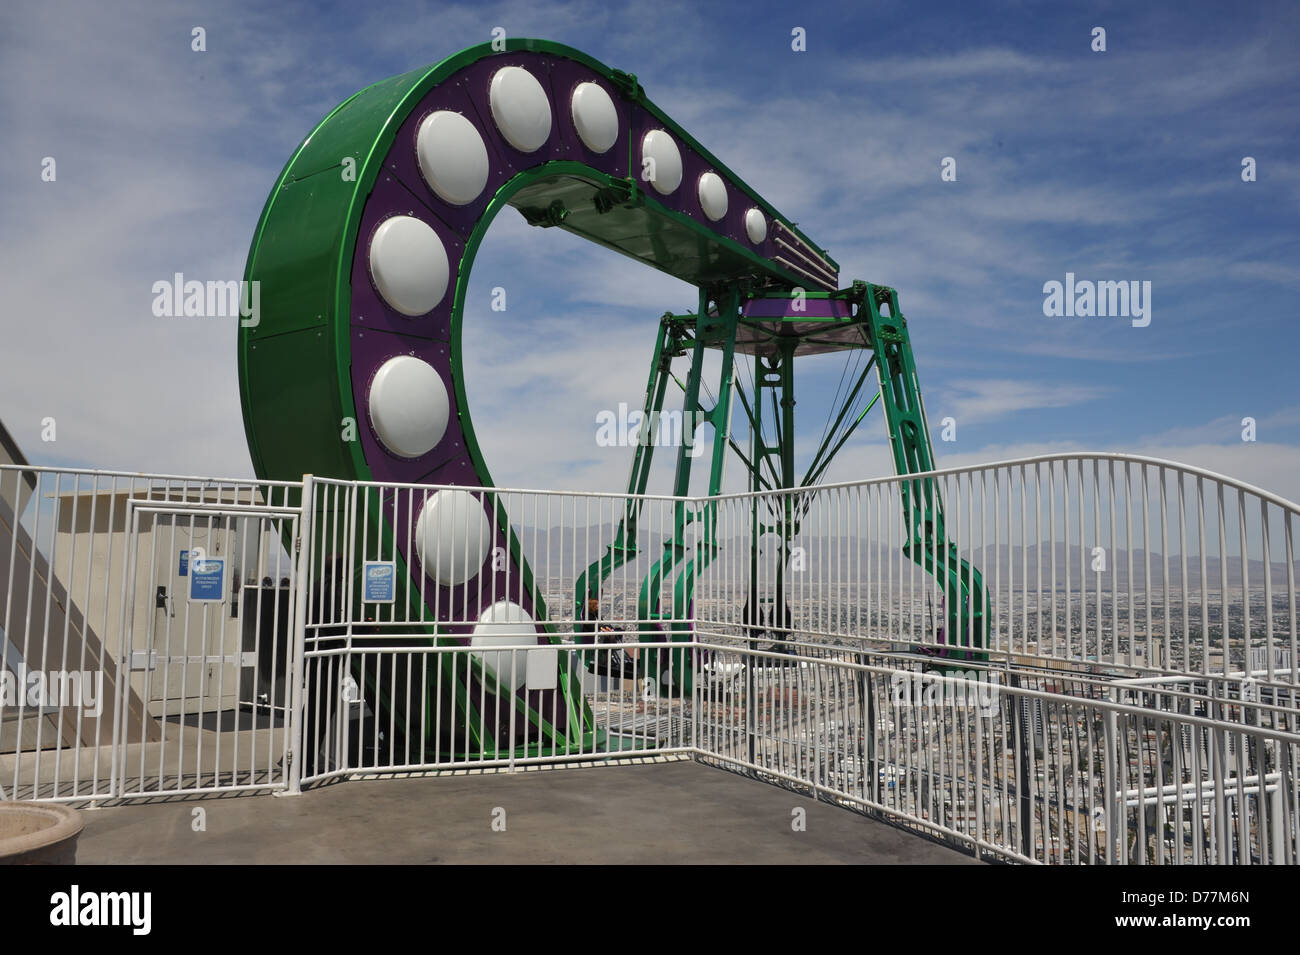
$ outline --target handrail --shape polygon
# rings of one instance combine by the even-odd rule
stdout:
[[[707,502],[788,494],[805,495],[819,491],[917,481],[921,479],[1018,467],[1034,464],[1089,460],[1110,461],[1156,466],[1211,480],[1256,495],[1273,504],[1300,514],[1300,504],[1231,476],[1196,466],[1165,459],[1122,452],[1072,451],[943,468],[903,475],[890,475],[786,489],[737,492],[707,496],[678,496],[662,494],[630,494],[619,492],[504,487],[500,486],[473,488],[477,492],[523,494],[553,496],[562,495],[624,500],[630,498],[702,504]],[[301,481],[260,479],[255,477],[223,477],[62,467],[0,464],[0,471],[26,471],[159,480],[200,481],[213,484],[256,485],[283,487],[301,486]],[[314,476],[314,483],[335,486],[381,487],[421,490],[466,489],[458,485],[355,481]]]
[[[274,480],[255,477],[226,478],[198,475],[186,475],[132,471],[124,471],[63,466],[11,464],[0,464],[0,472],[20,472],[24,471],[93,477],[118,477],[145,480],[157,480],[199,482],[210,484],[247,486],[252,485],[283,487],[298,487],[303,483],[299,480]]]
[[[691,500],[700,501],[750,498],[785,494],[807,494],[819,491],[884,484],[910,482],[929,477],[938,477],[1016,467],[1035,464],[1083,460],[1112,461],[1156,466],[1215,481],[1258,496],[1281,507],[1300,513],[1300,504],[1235,478],[1195,466],[1158,458],[1119,452],[1097,452],[1081,451],[1032,456],[973,465],[958,466],[904,475],[890,475],[853,481],[819,484],[808,487],[756,492],[739,492]]]

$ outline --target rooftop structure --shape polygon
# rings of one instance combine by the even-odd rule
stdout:
[[[689,788],[726,785],[737,806],[790,789],[846,811],[840,859],[878,843],[886,859],[938,860],[934,839],[979,858],[1052,863],[1295,862],[1300,846],[1295,503],[1218,474],[1132,455],[1068,453],[949,470],[936,468],[906,321],[895,289],[857,280],[840,289],[839,266],[820,247],[652,103],[636,79],[557,43],[507,39],[363,89],[332,111],[295,151],[269,196],[249,254],[246,279],[260,288],[260,311],[240,326],[238,368],[254,481],[31,468],[6,435],[0,481],[0,787],[5,798],[107,803],[249,791],[298,794],[329,781],[419,774],[498,773],[631,762]],[[562,228],[696,285],[698,309],[656,319],[642,417],[657,423],[674,384],[684,393],[671,494],[645,494],[657,427],[643,427],[623,494],[500,488],[493,482],[467,402],[460,349],[466,290],[478,242],[506,205],[540,228]],[[826,424],[806,474],[795,473],[795,358],[832,351],[866,357]],[[897,473],[847,484],[821,485],[826,466],[879,403]],[[556,833],[581,824],[554,794],[590,784],[633,811],[645,804],[618,792],[621,767],[599,775],[525,774]],[[123,807],[89,834],[92,851],[116,852],[138,812]],[[767,792],[683,761],[732,770],[778,787]],[[748,490],[724,494],[726,462],[743,465]],[[707,460],[706,492],[691,494],[696,459]],[[749,429],[747,444],[732,433],[738,407]],[[905,845],[879,821],[914,831]],[[350,796],[302,795],[316,805]]]

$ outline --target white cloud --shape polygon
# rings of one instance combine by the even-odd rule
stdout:
[[[997,420],[1024,410],[1067,407],[1095,400],[1107,394],[1109,390],[1100,386],[1014,379],[960,379],[948,383],[939,390],[941,402],[931,406],[931,412],[937,415],[941,407],[944,415],[952,415],[960,426]],[[930,422],[932,427],[937,426],[937,419]]]
[[[961,50],[948,54],[923,57],[889,57],[882,59],[872,59],[853,68],[852,72],[864,79],[886,78],[893,82],[944,82],[956,79],[998,77],[1010,75],[1038,78],[1062,74],[1068,68],[1060,58],[1052,59],[1027,55],[1009,47],[987,47]]]
[[[713,44],[705,10],[685,2],[626,12],[595,2],[540,4],[520,1],[476,7],[415,3],[354,11],[347,28],[250,6],[205,14],[209,53],[189,52],[190,14],[140,3],[77,7],[54,4],[0,9],[0,109],[13,165],[0,186],[5,285],[0,413],[31,456],[45,462],[236,476],[250,474],[236,390],[234,322],[154,319],[150,283],[178,271],[205,279],[238,277],[258,212],[279,168],[303,134],[343,97],[366,84],[484,39],[499,24],[511,35],[546,34],[588,50],[614,67],[636,70],[656,101],[840,260],[845,275],[897,285],[910,320],[932,415],[950,403],[961,424],[998,421],[1030,408],[1071,408],[1107,395],[1115,383],[1073,384],[1036,372],[1012,379],[1025,355],[1104,363],[1165,361],[1222,347],[1187,314],[1176,338],[1085,339],[1051,323],[1023,321],[1042,301],[1037,289],[1069,265],[1156,269],[1190,296],[1205,298],[1201,320],[1221,333],[1233,293],[1205,284],[1207,274],[1284,289],[1300,282],[1283,229],[1248,237],[1190,232],[1185,213],[1205,195],[1196,177],[1072,180],[1055,169],[1063,159],[1089,155],[1100,132],[1137,136],[1132,115],[1196,117],[1169,133],[1181,152],[1215,143],[1232,177],[1235,142],[1262,153],[1260,189],[1273,177],[1296,196],[1299,165],[1261,152],[1288,155],[1267,92],[1295,79],[1295,60],[1279,57],[1276,38],[1224,46],[1192,64],[1176,49],[1108,63],[1109,71],[994,45],[940,55],[845,61],[826,54],[800,62],[814,95],[792,94],[777,79],[738,74],[701,85],[696,71]],[[503,483],[619,490],[626,480],[632,449],[594,446],[595,411],[640,403],[658,315],[695,306],[691,287],[560,233],[533,229],[508,212],[491,233],[477,264],[473,295],[504,284],[512,302],[508,317],[472,308],[466,327],[472,408],[489,463]],[[1134,440],[1130,447],[1231,471],[1266,487],[1293,487],[1296,451],[1279,444],[1232,445],[1199,426]],[[888,450],[868,421],[826,479],[890,473]],[[1047,442],[940,452],[942,463],[980,460]],[[1206,125],[1196,111],[1250,94],[1241,108]],[[938,160],[959,155],[959,180],[950,190],[938,181]],[[59,158],[59,182],[40,183],[38,162],[46,154]],[[59,443],[40,443],[40,420],[58,419]],[[1002,353],[994,378],[980,379],[992,348]],[[1269,368],[1292,359],[1276,347],[1259,357]],[[1169,159],[1170,143],[1151,143],[1150,164]]]

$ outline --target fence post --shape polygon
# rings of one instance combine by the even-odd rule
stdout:
[[[1126,820],[1125,807],[1118,791],[1119,775],[1126,773],[1125,767],[1118,765],[1117,755],[1118,735],[1117,717],[1115,711],[1107,708],[1104,712],[1103,731],[1103,784],[1105,792],[1106,818],[1106,838],[1105,861],[1107,865],[1123,864],[1124,860],[1122,850],[1123,838],[1120,830],[1121,822]],[[1118,702],[1117,690],[1112,687],[1108,693],[1110,703]]]
[[[762,658],[752,655],[750,659],[751,664],[747,669],[748,678],[747,685],[746,720],[747,758],[751,766],[758,766],[758,756],[757,740],[759,727],[758,714],[758,708],[761,704],[759,683],[757,671],[759,663],[763,662]],[[756,642],[751,640],[751,646],[756,648]]]
[[[1017,753],[1017,763],[1020,779],[1017,787],[1018,801],[1018,817],[1022,855],[1032,857],[1032,807],[1031,790],[1034,779],[1031,775],[1029,748],[1032,744],[1028,723],[1032,723],[1032,713],[1027,721],[1024,710],[1029,697],[1013,695],[1015,702],[1012,708],[1013,732],[1016,738]],[[1021,689],[1019,675],[1009,674],[1009,684],[1014,689]]]
[[[822,690],[821,669],[818,665],[814,670],[813,705],[809,707],[811,720],[807,721],[813,734],[813,771],[811,775],[813,786],[812,797],[815,801],[819,796],[823,761],[822,756],[822,731],[829,733],[828,720],[819,720],[817,710],[822,699]]]
[[[1266,760],[1260,760],[1261,787],[1261,803],[1268,800],[1270,821],[1269,832],[1271,857],[1269,861],[1275,865],[1287,863],[1284,835],[1286,827],[1285,823],[1283,789],[1286,775],[1283,761],[1285,753],[1279,742],[1278,782],[1270,798],[1267,793]]]
[[[517,772],[516,761],[516,715],[518,708],[515,702],[517,698],[513,690],[509,713],[508,736],[510,749],[509,754],[508,772],[513,773]],[[511,661],[510,670],[512,685],[517,672],[518,656],[518,649],[510,649]],[[498,694],[501,684],[500,677],[497,682]],[[525,732],[525,757],[527,735]],[[539,756],[541,752],[540,740],[539,736]],[[496,729],[499,734],[499,721]]]
[[[699,722],[702,717],[703,705],[701,697],[701,654],[699,646],[699,636],[698,623],[693,614],[691,622],[691,663],[689,672],[692,676],[691,705],[691,760],[698,760],[701,754],[699,744]]]
[[[303,718],[305,678],[305,639],[311,581],[311,569],[313,549],[314,511],[314,490],[313,475],[305,474],[302,480],[298,539],[295,543],[296,585],[293,637],[293,656],[289,720],[288,785],[287,794],[301,793],[303,751]]]
[[[863,697],[866,723],[865,730],[865,739],[864,792],[869,792],[871,800],[878,805],[882,802],[881,798],[878,759],[876,743],[877,719],[871,672],[864,670],[858,672],[859,693]],[[869,662],[865,654],[858,654],[858,662],[865,664]]]
[[[980,844],[984,837],[984,768],[983,761],[984,755],[983,722],[986,717],[983,711],[974,719],[975,741],[975,820],[975,832],[971,840],[974,855],[977,860],[983,861],[983,851]],[[994,767],[990,763],[989,770],[990,782],[994,777]],[[969,818],[969,802],[967,808],[967,821]],[[969,836],[968,822],[967,831]]]
[[[127,741],[123,726],[126,708],[125,699],[131,685],[130,661],[134,642],[132,635],[134,627],[134,602],[136,575],[135,529],[137,520],[134,500],[128,495],[124,517],[125,538],[122,543],[122,561],[123,569],[119,612],[117,672],[120,686],[115,685],[109,787],[110,796],[122,796],[125,789],[125,756]],[[110,539],[109,546],[110,567],[114,548]],[[141,743],[148,739],[142,732]]]

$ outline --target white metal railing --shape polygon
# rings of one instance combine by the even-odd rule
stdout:
[[[262,613],[262,590],[251,603],[241,600],[243,585],[289,572],[292,561],[247,511],[299,513],[301,484],[5,465],[0,468],[0,779],[8,798],[67,800],[264,785],[276,773],[266,747],[222,748],[202,722],[214,716],[228,695],[246,711],[258,707],[231,683],[259,667],[243,668],[236,645],[246,619]],[[178,592],[180,551],[206,547],[227,560],[224,627],[211,633],[213,614],[191,616]],[[206,698],[201,679],[211,657],[224,661],[213,671],[220,698]],[[255,735],[259,716],[244,717],[243,735]],[[160,599],[155,621],[148,619]]]
[[[643,595],[642,583],[673,533],[675,516],[686,503],[669,497],[347,482],[312,478],[312,522],[305,551],[311,583],[304,616],[306,676],[302,783],[359,772],[483,768],[628,757],[690,754],[690,696],[659,691],[660,679],[686,658],[691,618],[673,611],[671,573]],[[365,601],[362,591],[367,563],[392,564],[402,598],[390,604]],[[637,551],[598,575],[593,605],[578,584],[609,551],[621,523]],[[497,681],[520,683],[537,659],[560,674],[555,693],[496,693]],[[464,647],[503,604],[513,608],[512,625],[480,647]],[[422,515],[458,501],[470,506],[436,534],[422,528]],[[440,585],[435,578],[439,564],[463,566],[454,583]],[[486,515],[479,537],[478,513]]]
[[[302,784],[356,774],[478,769],[511,769],[530,765],[569,764],[633,757],[684,757],[694,753],[691,697],[665,697],[647,691],[644,658],[627,653],[622,644],[587,648],[569,644],[555,647],[560,670],[577,688],[572,706],[561,694],[551,694],[531,717],[509,693],[498,693],[492,681],[474,681],[468,720],[456,697],[456,688],[478,674],[469,651],[459,646],[431,646],[423,635],[409,635],[413,642],[400,645],[333,645],[327,638],[306,654]],[[528,667],[535,645],[500,645],[487,652],[486,666],[505,684]],[[667,655],[688,655],[690,646],[665,642],[637,646]]]
[[[1028,862],[1296,862],[1297,816],[1296,505],[1233,480],[1169,462],[1119,455],[1067,454],[793,491],[697,499],[335,481],[239,482],[0,467],[0,540],[6,661],[75,662],[122,674],[118,718],[71,736],[65,716],[0,705],[0,779],[7,797],[80,799],[251,787],[288,788],[356,774],[521,767],[640,757],[698,758],[913,827],[994,857]],[[278,751],[262,746],[257,766],[209,766],[184,747],[214,743],[242,726],[208,705],[212,737],[186,738],[173,758],[150,755],[149,772],[126,773],[152,741],[128,728],[131,707],[175,741],[156,700],[130,697],[138,639],[113,618],[148,597],[156,565],[174,558],[174,539],[133,551],[118,515],[138,509],[262,519],[244,564],[288,581],[288,643],[267,642],[284,685],[271,691]],[[951,626],[942,582],[959,560],[980,571],[987,593],[987,640],[978,647],[968,604],[958,601]],[[935,505],[943,505],[945,526],[932,575],[902,550],[916,528],[935,542]],[[367,564],[392,564],[398,597],[391,604],[364,599]],[[471,640],[503,603],[522,613],[488,640]],[[421,516],[438,498],[460,517],[421,532]],[[914,517],[930,511],[932,525],[904,523],[903,496],[917,493]],[[970,660],[937,659],[952,630]],[[673,601],[681,573],[697,575],[692,601]],[[787,512],[799,518],[786,549],[773,531]],[[597,589],[584,574],[604,559],[612,563]],[[469,566],[440,584],[429,571]],[[676,536],[672,566],[653,576]],[[776,597],[779,578],[789,596],[788,618]],[[621,523],[627,549],[609,548]],[[469,525],[476,509],[487,523],[480,534]],[[770,528],[754,539],[755,516]]]
[[[886,818],[1007,861],[1077,864],[1295,864],[1300,853],[1300,735],[1294,696],[1265,703],[1234,699],[1209,703],[1197,693],[1148,695],[1143,704],[1112,699],[1106,682],[1042,672],[1013,672],[973,665],[963,672],[923,673],[915,660],[906,662],[846,648],[822,648],[820,656],[749,650],[701,631],[697,647],[715,676],[698,684],[695,735],[701,759],[811,792],[823,799]]]
[[[639,614],[638,604],[643,581],[673,535],[678,508],[693,508],[693,501],[665,496],[475,488],[450,485],[381,484],[313,478],[311,578],[316,583],[307,617],[307,626],[341,626],[354,637],[363,631],[373,636],[418,625],[476,623],[480,608],[502,599],[538,606],[538,618],[556,626],[581,622],[616,626],[623,632],[635,624],[662,625],[665,630],[689,628],[690,616],[671,616],[672,574],[667,575],[654,592],[662,612],[651,617]],[[452,586],[441,587],[423,570],[420,517],[443,493],[464,495],[485,511],[489,549],[481,555],[466,515],[443,529],[447,534],[427,556],[430,566],[439,559],[473,565],[474,572]],[[627,521],[634,514],[636,554],[606,575],[599,591],[599,613],[590,617],[576,605],[575,584],[588,568],[606,556],[620,524]],[[395,562],[400,590],[413,598],[389,607],[371,606],[362,620],[353,619],[362,567],[368,561]]]
[[[1066,454],[809,489],[717,497],[717,529],[723,548],[704,575],[698,597],[698,619],[737,634],[746,623],[742,607],[750,582],[753,515],[772,525],[787,507],[801,517],[785,574],[792,618],[787,630],[828,639],[865,639],[880,647],[970,645],[976,629],[965,605],[957,606],[959,639],[947,639],[943,590],[934,579],[957,562],[941,547],[934,577],[902,551],[909,538],[902,502],[910,487],[920,488],[925,504],[943,504],[947,537],[959,556],[981,572],[989,600],[987,648],[994,657],[1027,664],[1060,661],[1127,674],[1160,673],[1224,676],[1249,672],[1265,682],[1298,683],[1296,541],[1300,511],[1295,504],[1232,479],[1166,461],[1114,454]],[[776,581],[776,534],[759,540],[758,589],[771,595]]]

